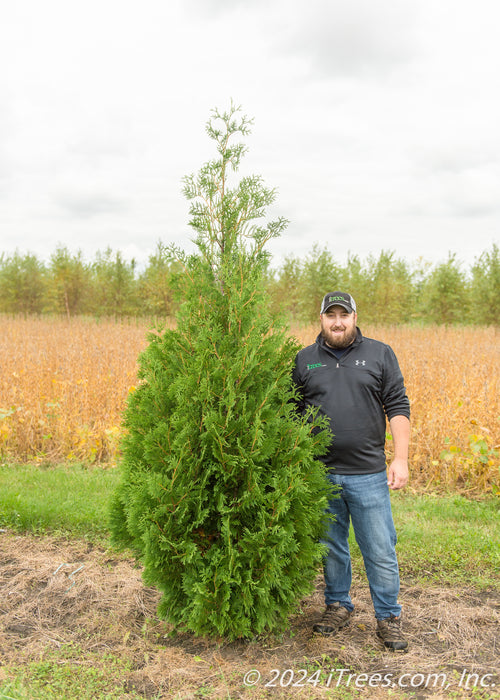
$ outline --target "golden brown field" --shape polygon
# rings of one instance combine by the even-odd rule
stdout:
[[[112,464],[116,461],[121,430],[120,419],[128,394],[136,385],[137,355],[146,345],[148,326],[145,321],[127,322],[2,317],[0,340],[2,371],[0,377],[0,453],[4,461],[59,461],[76,460]],[[364,334],[387,342],[393,347],[400,361],[412,407],[411,471],[413,485],[423,488],[455,488],[475,495],[499,489],[500,416],[498,368],[499,364],[498,328],[399,327],[362,327]],[[291,329],[303,345],[312,342],[317,334],[317,327]]]

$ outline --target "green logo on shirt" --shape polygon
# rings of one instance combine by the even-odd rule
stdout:
[[[326,366],[321,363],[316,363],[314,364],[307,364],[307,369],[310,370],[321,367]]]

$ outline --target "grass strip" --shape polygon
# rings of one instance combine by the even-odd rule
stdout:
[[[398,536],[398,552],[403,582],[428,582],[453,585],[471,585],[479,587],[497,586],[500,569],[500,521],[499,498],[491,497],[480,500],[471,500],[459,495],[416,494],[408,491],[392,493],[393,512]],[[119,470],[72,463],[42,467],[36,464],[0,464],[0,527],[17,531],[82,538],[98,543],[107,542],[107,510],[110,497],[119,480]],[[351,531],[351,549],[356,565],[362,566],[360,553]]]
[[[456,585],[471,585],[482,588],[491,586],[498,587],[500,568],[500,500],[494,496],[478,500],[472,500],[457,494],[418,494],[402,491],[393,494],[392,503],[398,538],[397,550],[402,571],[411,580]]]
[[[101,541],[107,537],[107,512],[110,496],[118,482],[119,474],[117,469],[106,469],[73,463],[59,465],[43,466],[35,464],[0,464],[0,527],[13,529],[19,532],[45,533]]]

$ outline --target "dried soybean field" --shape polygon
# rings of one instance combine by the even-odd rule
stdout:
[[[0,455],[4,461],[78,461],[112,463],[117,460],[122,414],[128,394],[137,386],[137,356],[147,346],[148,323],[143,320],[115,321],[111,320],[5,317],[1,318],[0,348],[3,366],[0,376]],[[485,493],[498,488],[498,455],[500,439],[499,332],[495,327],[397,326],[361,327],[364,334],[390,344],[396,352],[404,374],[412,409],[411,465],[413,484],[420,487],[453,488],[469,494]],[[318,330],[316,326],[292,328],[290,332],[303,345],[313,342]]]

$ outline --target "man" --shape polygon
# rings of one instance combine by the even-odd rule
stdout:
[[[326,609],[320,622],[314,626],[313,630],[328,636],[348,624],[354,608],[350,597],[351,577],[351,562],[348,541],[350,520],[362,554],[377,622],[377,634],[387,648],[393,650],[406,650],[408,645],[401,632],[401,607],[397,600],[399,591],[399,569],[395,550],[396,536],[391,509],[389,489],[402,489],[408,482],[409,403],[400,369],[394,351],[384,343],[364,337],[358,327],[355,301],[349,294],[337,291],[325,295],[320,311],[321,331],[314,344],[301,350],[297,355],[292,377],[298,390],[298,408],[303,413],[308,406],[316,407],[329,418],[333,438],[328,453],[322,458],[328,470],[328,479],[338,487],[337,497],[331,498],[328,509],[335,517],[329,525],[324,541],[328,548],[324,563]],[[394,458],[387,471],[385,457],[386,416],[393,436]]]

